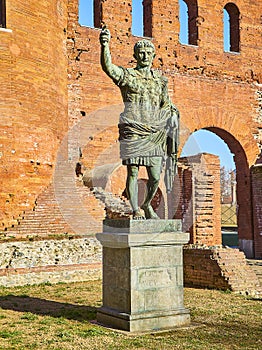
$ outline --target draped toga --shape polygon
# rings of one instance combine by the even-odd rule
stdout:
[[[171,102],[168,94],[167,79],[159,71],[151,70],[149,76],[145,77],[135,68],[125,68],[119,67],[122,72],[120,79],[115,82],[121,90],[122,97],[125,107],[123,112],[120,116],[119,125],[120,156],[124,165],[134,164],[136,165],[153,166],[159,164],[165,159],[167,154],[170,158],[167,163],[169,170],[169,176],[167,173],[167,188],[172,187],[171,183],[176,172],[176,156],[178,147],[179,123],[179,114],[177,109]]]

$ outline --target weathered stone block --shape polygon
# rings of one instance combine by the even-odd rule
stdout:
[[[158,253],[159,254],[153,254],[153,253],[149,255],[147,253],[147,248],[145,247],[141,247],[132,249],[131,259],[132,263],[132,267],[133,265],[135,267],[139,260],[139,266],[145,266],[143,267],[151,266],[149,267],[157,266],[161,266],[162,257],[161,254],[160,250],[162,250],[162,254],[165,254],[165,262],[166,266],[182,265],[182,259],[181,250],[180,252],[181,247],[177,246],[166,246],[162,247],[157,247]],[[152,247],[151,249],[153,250],[156,248]]]
[[[172,268],[161,267],[157,268],[153,267],[154,268],[148,268],[146,269],[142,268],[138,270],[138,275],[137,288],[142,290],[155,289],[156,285],[159,288],[167,288],[172,286],[176,284],[176,268],[170,269]]]
[[[112,232],[100,234],[96,234],[103,246],[104,257],[103,274],[103,307],[98,311],[97,318],[98,322],[109,326],[131,331],[144,331],[171,328],[182,325],[188,325],[190,321],[189,311],[184,309],[183,300],[183,277],[182,245],[188,241],[189,235],[180,231],[170,232],[174,228],[171,221],[159,223],[154,226],[147,227],[146,233],[142,233],[143,226],[147,226],[147,222],[151,220],[137,222],[134,224],[129,220],[120,224],[131,229],[131,233]],[[168,232],[156,232],[160,227],[165,227]],[[110,227],[119,223],[113,222]],[[108,224],[103,228],[107,230]]]

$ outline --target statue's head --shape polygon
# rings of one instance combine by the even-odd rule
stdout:
[[[151,41],[145,39],[138,41],[134,46],[134,55],[136,55],[139,49],[150,48],[155,52],[155,48],[154,44]]]
[[[155,49],[154,45],[151,41],[144,39],[139,41],[134,45],[134,57],[137,61],[138,66],[144,67],[150,65],[150,67],[155,56]]]

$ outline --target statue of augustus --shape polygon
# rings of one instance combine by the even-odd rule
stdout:
[[[123,68],[112,63],[109,45],[110,39],[110,33],[108,29],[103,28],[100,35],[101,51],[101,66],[104,71],[120,89],[125,107],[123,112],[120,116],[119,125],[120,156],[123,164],[127,166],[126,192],[133,211],[133,219],[160,219],[151,207],[151,202],[158,188],[161,172],[166,159],[166,170],[165,179],[167,191],[171,191],[176,169],[179,129],[179,113],[175,106],[172,104],[168,95],[168,81],[159,71],[151,69],[152,63],[155,56],[155,49],[152,42],[144,39],[136,43],[134,47],[134,54],[137,64],[135,68]],[[147,194],[144,202],[139,209],[138,202],[138,172],[140,166],[145,166],[148,174]]]

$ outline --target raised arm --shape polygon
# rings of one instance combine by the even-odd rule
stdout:
[[[110,38],[110,33],[108,29],[104,28],[103,28],[100,34],[101,54],[101,65],[104,72],[112,79],[117,82],[120,78],[122,74],[122,72],[121,68],[113,64],[112,63],[110,50],[109,46]]]

